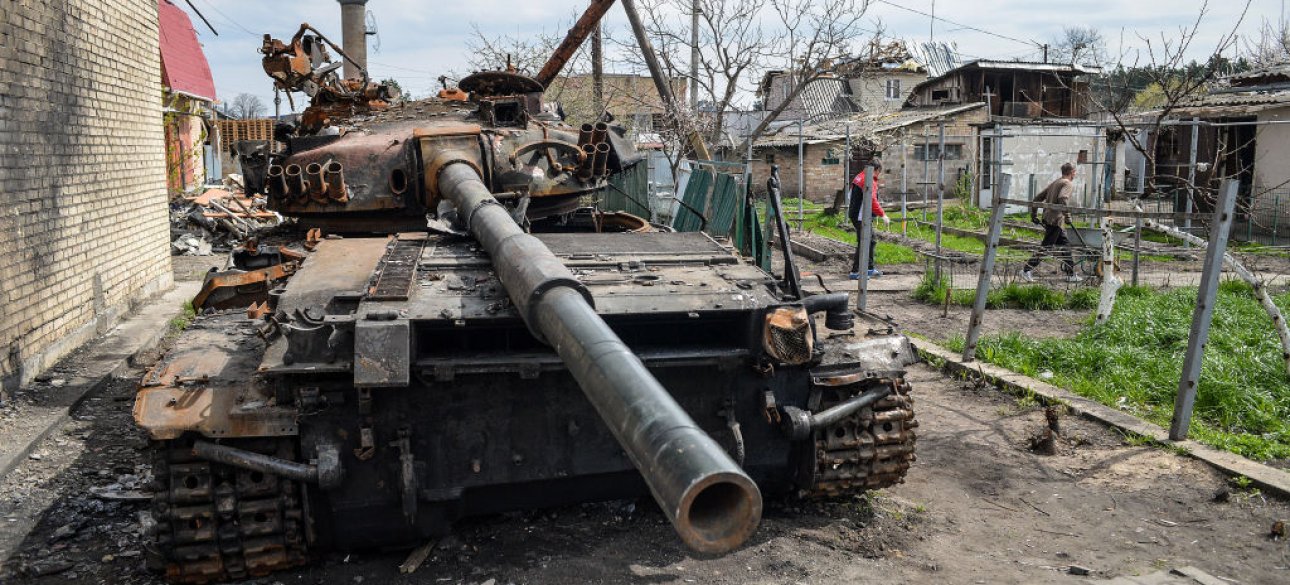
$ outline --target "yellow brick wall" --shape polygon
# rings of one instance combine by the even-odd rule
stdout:
[[[30,378],[85,341],[106,330],[144,296],[171,287],[171,277],[156,2],[152,0],[6,0],[0,3],[0,353],[0,380],[6,388]]]

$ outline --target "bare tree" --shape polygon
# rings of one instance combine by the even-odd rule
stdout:
[[[472,24],[472,36],[466,43],[469,53],[468,63],[474,71],[504,71],[511,67],[521,74],[536,75],[561,41],[561,36],[544,32],[525,38],[510,36],[499,36],[491,37],[483,33],[477,24]]]
[[[643,0],[638,3],[647,32],[655,46],[660,63],[671,79],[682,79],[697,87],[702,111],[689,113],[693,125],[712,143],[720,142],[724,133],[726,116],[735,106],[735,99],[752,91],[758,75],[775,48],[777,37],[765,30],[762,24],[769,0]],[[699,14],[698,44],[699,56],[697,71],[690,71],[691,17],[697,7]],[[634,40],[621,40],[622,63],[634,69],[641,69],[644,65],[634,46]]]
[[[1227,144],[1217,138],[1215,152],[1208,164],[1218,172],[1198,182],[1193,171],[1186,177],[1162,174],[1158,169],[1155,139],[1179,128],[1178,112],[1189,104],[1194,104],[1218,83],[1220,75],[1230,71],[1230,65],[1222,55],[1234,48],[1240,39],[1236,32],[1251,5],[1247,0],[1237,21],[1228,32],[1220,37],[1204,63],[1185,60],[1208,13],[1208,2],[1203,4],[1192,24],[1177,31],[1176,35],[1161,34],[1159,39],[1141,37],[1149,64],[1139,69],[1145,71],[1157,108],[1131,116],[1124,114],[1130,109],[1123,104],[1113,104],[1106,108],[1129,145],[1146,159],[1148,173],[1146,177],[1147,192],[1151,192],[1163,184],[1172,184],[1182,189],[1188,198],[1211,197],[1215,178],[1234,180],[1247,169],[1223,169],[1222,161],[1237,150],[1248,147],[1250,143]],[[1252,287],[1256,298],[1269,316],[1282,346],[1286,372],[1290,376],[1290,331],[1279,308],[1269,296],[1264,278],[1228,252],[1223,260],[1230,269]],[[1203,248],[1209,244],[1203,239],[1172,226],[1144,218],[1143,226]],[[1103,291],[1104,302],[1099,304],[1099,321],[1109,315],[1114,297],[1114,285]],[[1137,98],[1131,87],[1108,93],[1124,101]],[[1245,215],[1253,222],[1249,206],[1260,193],[1249,193]],[[1136,199],[1131,202],[1136,209],[1142,210],[1141,202]],[[1192,132],[1200,132],[1200,126],[1191,125]],[[1124,69],[1124,55],[1122,51],[1120,69]],[[1261,40],[1269,38],[1266,28]]]
[[[1250,0],[1246,0],[1239,20],[1228,32],[1220,36],[1205,62],[1199,63],[1188,58],[1209,12],[1208,0],[1203,3],[1192,23],[1171,33],[1161,32],[1159,37],[1139,36],[1145,49],[1132,52],[1121,50],[1116,66],[1117,70],[1134,69],[1142,72],[1141,76],[1106,76],[1101,81],[1107,90],[1091,94],[1094,100],[1107,100],[1094,105],[1109,115],[1122,132],[1127,143],[1146,158],[1149,174],[1145,179],[1148,192],[1154,192],[1167,183],[1176,183],[1177,176],[1165,181],[1155,173],[1157,158],[1153,141],[1142,141],[1141,136],[1156,137],[1172,123],[1178,109],[1184,104],[1195,100],[1206,94],[1231,66],[1223,55],[1235,47],[1239,39],[1236,31],[1249,8]],[[1154,109],[1145,112],[1133,107],[1143,89],[1151,90]],[[1146,65],[1139,64],[1145,57]]]
[[[1106,42],[1101,32],[1090,26],[1076,26],[1072,27],[1064,27],[1061,35],[1051,46],[1050,61],[1059,63],[1082,64],[1104,66],[1109,60]]]
[[[1244,57],[1253,67],[1265,67],[1290,63],[1290,24],[1283,14],[1278,16],[1276,23],[1264,18],[1257,34],[1243,39],[1244,51]]]
[[[829,72],[830,61],[849,52],[851,44],[859,38],[864,31],[860,24],[872,0],[835,0],[827,2],[817,2],[813,0],[769,0],[769,4],[783,31],[774,47],[775,53],[784,56],[784,69],[793,88],[782,102],[772,109],[744,141],[739,150],[744,149],[759,137],[810,84]]]
[[[262,117],[267,113],[267,109],[262,102],[257,96],[247,93],[241,93],[225,104],[224,111],[225,114],[238,119],[250,119]]]

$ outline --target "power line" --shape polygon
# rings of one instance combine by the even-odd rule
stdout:
[[[254,32],[249,29],[230,17],[219,9],[214,3],[209,0],[204,0],[202,1],[223,18],[223,19],[232,24],[246,33],[255,37],[261,37],[261,35]],[[193,11],[196,11],[195,6]]]
[[[888,5],[898,9],[928,17],[934,21],[939,21],[977,32],[1031,46],[1039,45],[1034,41],[1024,40],[972,26],[951,20],[936,16],[933,14],[916,9],[907,7],[887,0],[876,0],[876,2]]]

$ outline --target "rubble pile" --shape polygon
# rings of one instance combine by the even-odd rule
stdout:
[[[170,207],[172,255],[203,256],[229,252],[243,242],[282,224],[285,218],[267,208],[267,200],[263,195],[245,193],[240,175],[230,175],[222,187],[209,188],[198,195],[181,195],[172,199]]]

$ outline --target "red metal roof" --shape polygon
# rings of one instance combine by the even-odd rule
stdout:
[[[213,101],[216,96],[212,74],[193,25],[185,12],[169,0],[158,0],[160,46],[162,66],[162,81],[164,86],[170,90],[208,99]]]

